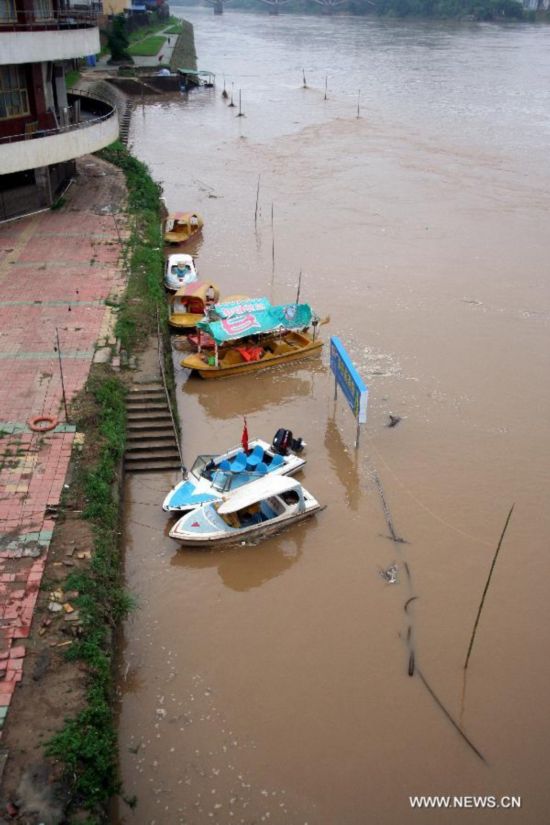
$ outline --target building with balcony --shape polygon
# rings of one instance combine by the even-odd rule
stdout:
[[[107,102],[67,91],[65,75],[73,60],[98,53],[100,49],[97,20],[100,9],[93,6],[69,6],[67,0],[0,0],[0,220],[51,206],[75,173],[75,159],[109,145],[118,137],[118,116],[115,108]]]

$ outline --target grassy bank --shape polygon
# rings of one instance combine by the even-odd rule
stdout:
[[[63,765],[65,782],[69,793],[69,811],[84,809],[89,813],[88,825],[97,825],[105,821],[105,807],[110,797],[119,791],[116,729],[112,709],[114,694],[112,659],[112,632],[127,613],[131,602],[123,587],[118,536],[119,518],[119,495],[113,495],[113,485],[120,481],[118,473],[125,446],[125,385],[107,367],[92,370],[84,391],[75,404],[78,430],[86,434],[86,449],[74,472],[71,495],[85,502],[83,517],[91,521],[94,538],[94,548],[89,567],[69,574],[63,589],[79,592],[72,605],[79,610],[82,633],[73,643],[65,656],[70,661],[78,661],[86,668],[88,685],[85,706],[74,718],[66,720],[64,726],[47,744],[45,753]]]
[[[129,352],[135,349],[138,342],[156,330],[157,308],[162,317],[166,317],[166,304],[162,282],[164,260],[162,247],[160,186],[153,181],[146,166],[130,154],[123,144],[116,142],[98,154],[124,171],[128,189],[128,208],[130,227],[130,235],[125,247],[125,256],[129,272],[127,291],[121,303],[116,328],[116,334],[124,351]]]
[[[114,690],[112,660],[114,631],[131,607],[131,600],[123,586],[119,535],[120,469],[125,447],[126,416],[125,407],[126,384],[109,366],[96,365],[91,372],[85,390],[75,404],[73,414],[79,432],[85,433],[85,452],[74,468],[67,508],[75,510],[84,502],[83,517],[93,526],[94,544],[89,568],[69,575],[62,589],[79,593],[72,603],[78,608],[82,622],[82,635],[68,648],[67,659],[80,662],[87,675],[87,704],[74,718],[66,720],[64,726],[47,744],[46,752],[63,766],[65,783],[69,792],[69,822],[72,813],[87,811],[87,825],[98,825],[107,821],[106,808],[110,798],[121,791],[118,775],[117,734],[113,716]],[[123,250],[123,260],[128,272],[127,290],[120,304],[116,333],[125,352],[136,350],[140,342],[157,329],[157,312],[166,313],[162,277],[163,256],[162,252],[160,187],[152,180],[146,167],[131,155],[122,144],[116,143],[101,152],[101,157],[124,170],[128,193],[129,236]]]
[[[166,38],[162,36],[154,35],[131,44],[128,50],[129,54],[133,56],[153,56],[157,55],[166,42]]]

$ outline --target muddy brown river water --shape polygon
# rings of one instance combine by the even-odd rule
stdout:
[[[340,335],[370,389],[369,416],[358,451],[353,450],[354,422],[341,397],[335,407],[327,349],[319,359],[218,383],[177,375],[185,460],[238,443],[245,413],[251,434],[269,439],[280,425],[306,437],[308,463],[300,479],[328,507],[319,516],[261,544],[205,553],[182,551],[167,536],[168,521],[159,506],[175,477],[151,474],[129,478],[126,489],[126,576],[139,605],[126,624],[121,668],[120,751],[125,793],[137,796],[137,807],[120,806],[119,824],[382,825],[473,822],[544,825],[550,808],[547,768],[550,746],[549,450],[550,440],[550,283],[548,257],[550,190],[550,30],[545,27],[375,22],[363,19],[223,14],[194,9],[184,14],[194,25],[199,64],[217,73],[217,87],[135,108],[130,142],[163,186],[168,207],[201,210],[206,226],[196,249],[200,274],[217,282],[224,291],[293,301],[302,269],[302,298],[332,320],[322,335]],[[497,544],[512,503],[514,508],[483,609],[465,681],[463,666],[478,606]],[[461,797],[464,808],[413,810],[408,797],[429,794]],[[479,809],[464,797],[521,797],[521,809]],[[243,118],[221,98],[224,78],[228,92],[242,90]],[[399,583],[387,585],[378,571],[397,563]],[[430,688],[483,759],[454,728]],[[389,412],[402,418],[397,428],[387,428]],[[416,674],[408,676],[410,649],[414,650]],[[260,215],[254,223],[258,175]]]

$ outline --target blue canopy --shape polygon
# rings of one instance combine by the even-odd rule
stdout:
[[[222,343],[264,333],[304,328],[310,325],[313,317],[312,308],[307,304],[290,304],[271,306],[266,299],[256,299],[267,304],[263,309],[251,310],[244,313],[232,314],[215,321],[202,321],[197,324],[197,328],[207,333],[218,343]],[[224,304],[216,306],[216,312],[222,315]],[[244,301],[243,304],[255,303]]]

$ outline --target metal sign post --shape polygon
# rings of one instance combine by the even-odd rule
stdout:
[[[368,389],[359,375],[339,338],[334,336],[330,340],[330,365],[335,378],[334,400],[337,400],[337,388],[340,387],[356,419],[357,425],[355,446],[356,450],[359,446],[360,430],[360,425],[366,423],[367,419]]]

